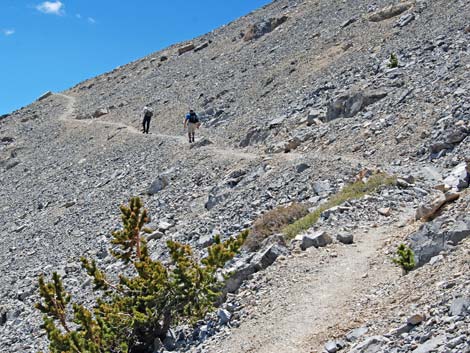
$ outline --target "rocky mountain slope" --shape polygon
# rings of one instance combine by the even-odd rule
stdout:
[[[37,352],[47,345],[34,304],[37,299],[37,275],[59,270],[72,294],[86,301],[89,283],[77,260],[82,254],[97,258],[101,266],[118,273],[120,269],[108,252],[109,232],[119,226],[118,205],[139,194],[150,212],[155,238],[149,242],[153,257],[165,256],[160,239],[174,239],[192,244],[202,254],[215,233],[227,237],[251,226],[258,216],[278,206],[300,201],[313,209],[324,203],[365,169],[379,169],[399,177],[398,182],[324,212],[319,221],[301,241],[321,231],[331,235],[334,243],[301,251],[298,246],[275,238],[257,253],[245,253],[232,265],[252,271],[217,312],[195,328],[176,327],[161,350],[208,352],[339,352],[469,352],[469,246],[470,224],[468,191],[470,138],[470,2],[462,0],[376,1],[279,0],[188,43],[180,43],[80,84],[60,94],[47,95],[28,106],[0,118],[0,278],[0,346],[2,352]],[[391,261],[398,243],[408,242],[415,251],[420,267],[404,277]],[[183,115],[193,107],[204,121],[194,145],[188,145],[182,125]],[[139,132],[143,105],[151,105],[155,113],[148,136]],[[336,236],[350,234],[355,239],[352,245],[343,244]],[[389,67],[391,53],[398,57],[398,67]]]

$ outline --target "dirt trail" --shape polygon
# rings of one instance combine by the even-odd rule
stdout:
[[[99,119],[79,120],[74,118],[74,106],[76,103],[76,97],[66,95],[59,93],[54,94],[67,100],[67,104],[64,112],[57,118],[67,124],[79,124],[79,125],[92,127],[96,124],[115,127],[118,129],[125,129],[128,133],[142,135],[142,132],[135,127],[121,123],[108,121]],[[226,158],[229,158],[233,157],[239,159],[245,159],[250,160],[263,158],[263,155],[226,148],[221,148],[209,145],[207,149]],[[144,137],[158,138],[177,142],[179,144],[187,145],[187,140],[185,136],[179,136],[156,133],[152,133]]]
[[[347,246],[337,244],[318,250],[312,248],[285,261],[278,261],[263,273],[264,280],[257,292],[257,304],[249,318],[241,319],[241,327],[232,329],[231,334],[209,347],[207,352],[216,353],[268,353],[281,352],[286,353],[321,352],[324,341],[330,339],[334,333],[358,327],[361,324],[356,321],[358,316],[353,303],[358,298],[364,298],[371,288],[396,278],[399,272],[396,267],[380,258],[378,251],[384,246],[384,241],[398,232],[408,231],[404,228],[398,231],[398,224],[409,218],[411,214],[409,210],[401,215],[400,220],[392,224],[367,231],[357,230],[354,235],[356,244]]]
[[[132,126],[121,123],[113,122],[108,121],[99,119],[79,120],[73,118],[74,112],[74,106],[76,103],[76,98],[72,96],[65,95],[60,93],[56,93],[55,95],[64,98],[68,101],[66,108],[64,112],[58,119],[61,121],[68,123],[74,123],[78,124],[91,126],[97,124],[107,126],[111,126],[115,127],[119,129],[126,129],[129,133],[142,135],[142,132]],[[177,136],[162,134],[152,134],[152,136],[163,138],[176,140],[181,142],[185,142],[184,136]]]
[[[210,145],[205,147],[209,151],[223,159],[230,159],[232,158],[244,160],[271,159],[277,162],[294,162],[302,159],[309,153],[303,153],[293,152],[287,153],[267,154],[262,152],[254,153],[226,147],[221,148],[220,146]],[[96,124],[108,127],[112,126],[118,129],[125,129],[128,133],[142,135],[140,130],[132,126],[121,123],[108,121],[100,119],[79,120],[74,118],[74,107],[76,103],[76,98],[71,96],[60,93],[55,93],[55,96],[61,97],[67,100],[67,104],[64,112],[57,118],[67,124],[72,124],[90,127],[90,128]],[[172,141],[187,146],[187,140],[185,136],[181,136],[155,133],[151,133],[145,137],[165,139],[163,140]],[[361,160],[348,156],[342,156],[338,158],[351,164],[362,164],[364,167],[370,164],[365,160]],[[320,161],[330,161],[336,157],[325,156],[315,153],[315,158]]]

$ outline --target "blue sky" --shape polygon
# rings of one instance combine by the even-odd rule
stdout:
[[[195,1],[183,0],[77,0],[0,0],[0,115],[17,109],[30,103],[46,90],[61,91],[83,80],[100,74],[178,42],[192,38],[210,31],[270,2],[270,0],[199,0]]]

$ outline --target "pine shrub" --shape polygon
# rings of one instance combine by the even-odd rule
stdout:
[[[388,68],[397,68],[399,64],[398,59],[396,55],[397,54],[391,53],[389,60]]]
[[[404,244],[400,244],[397,250],[397,253],[398,257],[391,260],[398,265],[407,273],[412,270],[415,266],[415,262],[414,253],[411,248],[408,247]]]
[[[168,240],[167,245],[171,261],[167,264],[151,259],[143,233],[149,231],[143,227],[148,220],[147,214],[139,198],[132,198],[128,206],[120,206],[124,229],[112,232],[112,255],[134,269],[135,276],[131,277],[120,275],[118,281],[114,284],[92,259],[81,258],[83,267],[93,279],[97,302],[91,310],[76,303],[71,304],[71,296],[64,289],[61,278],[57,273],[53,274],[51,282],[47,282],[42,275],[39,279],[39,288],[41,301],[35,305],[43,314],[44,328],[50,343],[49,348],[51,353],[128,353],[153,352],[158,339],[163,340],[171,326],[180,323],[193,323],[204,317],[207,312],[213,308],[220,297],[223,283],[217,280],[216,272],[238,253],[249,232],[242,232],[239,236],[222,242],[219,236],[215,237],[213,245],[208,248],[208,255],[200,261],[195,257],[190,246]]]

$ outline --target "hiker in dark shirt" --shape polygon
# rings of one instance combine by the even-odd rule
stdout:
[[[198,129],[200,125],[199,119],[196,113],[192,110],[190,110],[188,114],[186,116],[184,122],[184,126],[185,130],[186,128],[188,129],[188,133],[189,143],[194,143],[195,141],[195,133],[196,129]]]
[[[142,124],[143,128],[143,133],[149,134],[149,128],[151,119],[153,115],[153,110],[147,106],[145,106],[143,110],[143,120]]]

